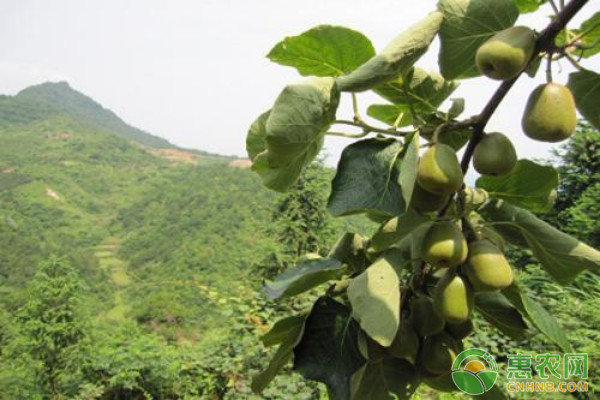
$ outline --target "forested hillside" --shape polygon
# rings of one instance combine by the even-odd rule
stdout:
[[[201,398],[249,395],[249,372],[262,367],[261,348],[255,344],[256,336],[266,330],[266,298],[258,292],[264,272],[290,260],[289,244],[279,239],[273,230],[276,218],[282,219],[291,202],[262,188],[260,179],[246,169],[229,167],[230,158],[179,149],[164,140],[128,126],[113,113],[63,83],[47,83],[24,90],[15,97],[0,97],[0,387],[0,399],[29,398],[133,398]],[[318,251],[320,240],[329,246],[346,221],[333,222],[324,212],[327,182],[332,173],[316,165],[309,180],[319,183],[308,192],[321,208],[321,234],[309,243],[313,251]],[[294,221],[286,220],[284,229],[294,229]],[[61,317],[63,311],[71,316],[66,323]],[[54,370],[46,369],[51,358]]]

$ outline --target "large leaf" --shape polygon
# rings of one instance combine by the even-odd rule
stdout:
[[[351,382],[352,400],[390,400],[395,399],[406,400],[410,398],[418,386],[418,377],[414,368],[408,361],[394,358],[386,358],[376,363],[367,363],[353,375]]]
[[[277,321],[269,331],[261,337],[261,341],[267,347],[283,343],[293,338],[297,337],[304,324],[307,315],[296,315],[287,317],[286,317]]]
[[[600,74],[587,70],[570,73],[568,86],[574,95],[578,111],[592,124],[598,129],[600,129]]]
[[[466,78],[481,75],[475,64],[475,55],[480,45],[497,32],[512,26],[518,18],[519,12],[517,6],[510,0],[440,0],[437,7],[445,15],[440,31],[441,45],[439,57],[440,72],[447,79]]]
[[[519,309],[538,330],[560,347],[562,351],[568,353],[573,351],[572,347],[563,331],[554,317],[538,303],[526,294],[514,283],[512,286],[502,291],[512,304]]]
[[[476,186],[485,190],[493,197],[506,200],[513,204],[530,210],[536,212],[545,212],[551,210],[556,195],[556,191],[558,184],[558,173],[552,166],[543,166],[528,160],[519,160],[514,170],[508,175],[499,177],[485,176],[480,177],[476,182]]]
[[[389,347],[394,339],[400,322],[400,282],[396,271],[394,267],[392,258],[382,257],[376,261],[357,277],[352,280],[348,288],[348,297],[352,306],[353,317],[357,320],[364,331],[375,341],[385,347]]]
[[[519,311],[510,303],[505,296],[498,292],[478,292],[475,297],[475,304],[477,309],[486,320],[506,335],[516,340],[522,340],[528,336],[528,327]]]
[[[410,210],[401,216],[393,218],[381,226],[371,239],[371,248],[377,252],[384,250],[403,239],[420,226],[428,222],[428,218],[416,212]]]
[[[320,25],[309,30],[297,36],[287,37],[272,49],[267,56],[271,61],[296,68],[301,75],[330,76],[337,76],[349,73],[355,69],[375,55],[375,51],[369,39],[359,32],[342,26]]]
[[[348,400],[350,396],[350,381],[352,376],[365,362],[357,346],[357,336],[360,328],[352,318],[348,307],[328,297],[321,297],[315,304],[305,324],[305,330],[301,342],[294,348],[294,368],[306,378],[327,384],[330,400]]]
[[[434,112],[452,93],[459,86],[456,82],[444,80],[442,76],[434,72],[430,73],[420,68],[415,67],[409,73],[404,76],[400,76],[393,80],[377,87],[373,90],[381,96],[392,103],[403,105],[412,105],[416,111],[424,110],[430,112]]]
[[[260,120],[255,124],[257,132],[266,132],[265,139],[267,149],[255,156],[252,169],[260,174],[265,185],[274,190],[285,191],[295,183],[305,166],[311,162],[319,152],[323,144],[324,135],[329,126],[334,121],[340,95],[333,78],[311,78],[301,83],[288,85],[278,97],[262,128]],[[252,153],[258,149],[260,133],[253,133],[252,138]]]
[[[426,52],[439,29],[442,19],[441,13],[433,12],[416,24],[410,27],[386,46],[381,52],[350,74],[337,79],[341,91],[357,92],[367,90],[393,79],[408,71],[421,56]]]
[[[521,208],[512,205],[503,200],[489,200],[479,211],[507,241],[522,247],[530,248],[537,259],[551,276],[559,283],[565,285],[571,282],[577,274],[586,269],[597,270],[600,266],[600,255],[599,251],[560,231],[538,218],[530,212]]]
[[[270,109],[259,116],[252,124],[249,129],[246,140],[246,149],[249,157],[253,162],[257,156],[265,150],[267,145],[266,140],[267,131],[266,130],[266,122],[270,114]]]
[[[294,347],[298,345],[303,335],[305,327],[305,317],[295,317],[297,318],[301,318],[301,320],[296,320],[291,329],[286,330],[286,335],[284,336],[279,335],[277,340],[281,342],[281,344],[266,369],[253,377],[251,387],[254,392],[259,393],[263,391],[285,365],[289,362],[292,357]]]
[[[398,140],[373,138],[357,142],[345,148],[340,159],[336,175],[332,183],[332,189],[328,204],[329,211],[335,216],[349,215],[368,211],[391,216],[402,214],[406,208],[399,182],[400,165],[399,156],[403,148],[402,144]]]
[[[512,0],[518,8],[519,12],[522,13],[528,13],[536,11],[539,9],[539,6],[547,2],[547,0]]]
[[[274,280],[265,282],[265,291],[270,298],[290,297],[304,292],[330,280],[338,278],[344,265],[338,260],[334,259],[320,259],[316,260],[307,261],[294,268],[289,269],[277,276]]]

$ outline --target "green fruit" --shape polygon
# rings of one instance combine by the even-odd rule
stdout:
[[[458,324],[452,323],[446,323],[446,331],[456,339],[461,340],[465,338],[470,335],[473,331],[473,325],[472,320],[468,320]]]
[[[357,345],[360,352],[363,357],[368,360],[369,363],[375,363],[381,361],[385,355],[383,347],[376,342],[371,339],[367,334],[360,330],[357,337]]]
[[[476,64],[481,73],[493,79],[502,80],[506,80],[514,78],[526,67],[534,52],[536,39],[534,32],[529,28],[521,26],[516,26],[504,30],[497,33],[481,45],[477,51],[475,58]]]
[[[407,359],[412,362],[416,360],[419,348],[419,338],[412,325],[412,321],[406,320],[401,322],[396,336],[388,349],[388,353],[397,358]]]
[[[474,150],[473,157],[473,163],[475,170],[481,174],[486,175],[499,176],[508,174],[513,170],[517,162],[517,156],[515,148],[509,138],[501,133],[495,132],[486,135],[477,145]]]
[[[464,237],[461,231],[455,223],[450,221],[446,221],[433,224],[426,233],[423,240],[422,249],[422,257],[426,262],[435,267],[442,268],[454,267],[460,265],[466,260],[468,248]]]
[[[575,102],[572,94],[568,88],[562,85],[555,83],[548,83],[536,87],[529,97],[522,120],[522,128],[526,135],[535,140],[554,143],[559,142],[568,138],[574,133],[577,124]]]
[[[447,196],[459,190],[463,182],[463,175],[459,161],[453,148],[444,144],[434,144],[422,155],[417,172],[417,183],[424,189],[439,196]]]
[[[435,309],[432,299],[424,294],[421,294],[412,300],[410,313],[414,328],[417,334],[422,337],[428,336],[442,331],[445,322]]]
[[[434,303],[438,312],[447,322],[456,323],[462,323],[469,319],[473,305],[473,293],[468,283],[464,281],[461,277],[450,271],[441,279],[436,287],[434,295]]]
[[[513,273],[512,269],[501,250],[488,240],[479,240],[469,244],[469,251],[468,264],[464,270],[469,280],[475,289],[481,291],[503,289],[511,285],[514,279]]]
[[[430,192],[424,189],[416,182],[412,195],[411,202],[410,206],[415,210],[422,212],[432,212],[440,210],[449,200],[449,195],[437,195]]]
[[[449,373],[457,353],[457,348],[455,340],[449,335],[445,333],[442,333],[426,338],[423,345],[421,356],[421,362],[424,369],[431,374],[439,375]]]

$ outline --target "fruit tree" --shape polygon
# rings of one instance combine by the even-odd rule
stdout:
[[[409,398],[421,383],[440,390],[453,389],[450,373],[455,356],[463,350],[462,340],[473,331],[472,314],[475,309],[507,336],[527,328],[526,320],[566,353],[573,350],[554,318],[520,288],[504,252],[507,244],[529,249],[548,274],[560,284],[567,285],[583,270],[599,270],[600,252],[539,219],[534,213],[552,209],[559,177],[554,168],[519,158],[510,138],[515,132],[487,132],[487,123],[510,90],[523,75],[546,80],[531,93],[520,122],[527,139],[552,143],[567,140],[575,132],[577,111],[595,127],[600,128],[600,74],[585,67],[588,59],[600,52],[600,12],[591,13],[588,0],[549,1],[555,13],[542,31],[514,25],[521,13],[535,12],[544,0],[440,0],[436,9],[399,35],[377,54],[367,37],[346,27],[322,25],[279,42],[267,56],[274,62],[297,69],[307,79],[284,87],[272,106],[251,124],[246,143],[253,169],[269,189],[287,191],[319,153],[328,134],[355,140],[343,150],[332,185],[327,210],[336,217],[362,213],[382,225],[372,237],[346,232],[326,257],[307,257],[304,262],[266,283],[267,292],[274,298],[293,296],[323,285],[323,294],[307,312],[279,320],[263,338],[264,345],[279,346],[268,367],[253,380],[253,389],[259,393],[289,360],[293,359],[294,369],[306,378],[324,383],[331,399],[374,399]],[[464,99],[453,99],[448,110],[439,109],[463,79],[477,78],[499,86],[479,114],[463,119]],[[439,72],[428,72],[415,65],[437,36],[440,42]],[[363,118],[358,108],[358,94],[370,90],[388,102],[369,106],[366,112],[373,121]],[[552,69],[560,59],[574,66],[567,83],[552,81]],[[344,120],[337,108],[342,95],[351,97],[355,115]],[[466,185],[464,177],[471,164],[480,175],[473,187]],[[576,28],[570,22],[578,12],[591,14]],[[497,387],[485,395],[501,396]]]

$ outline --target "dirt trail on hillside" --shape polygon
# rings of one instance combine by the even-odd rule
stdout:
[[[114,289],[113,295],[114,307],[106,312],[103,317],[110,320],[121,320],[125,319],[130,307],[125,301],[125,291],[132,281],[131,277],[128,271],[128,263],[119,258],[118,253],[120,243],[120,239],[112,237],[105,240],[103,244],[95,247],[95,254],[100,264],[100,268],[106,271],[110,275],[111,285]]]

